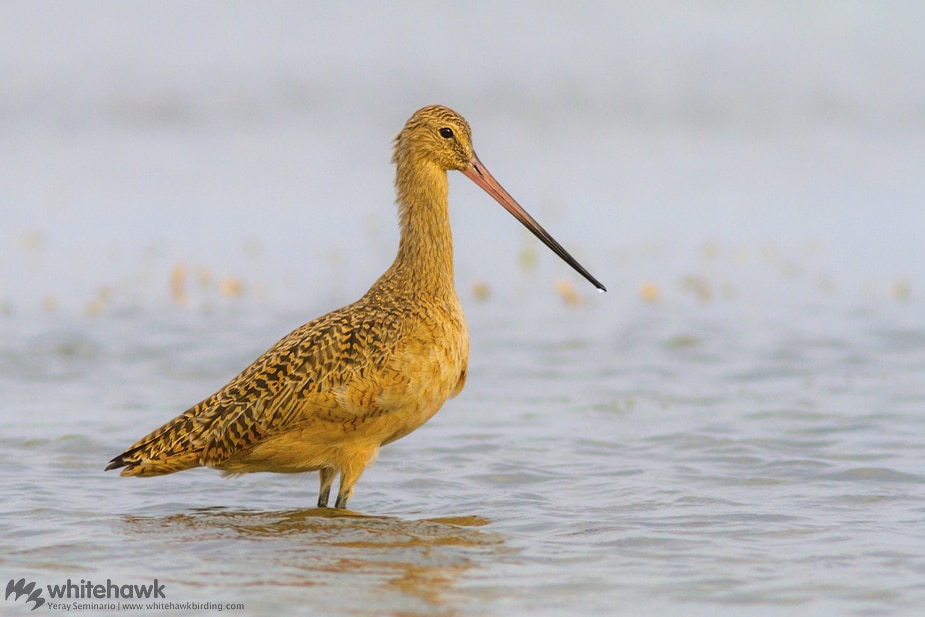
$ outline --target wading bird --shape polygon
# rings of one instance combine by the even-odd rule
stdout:
[[[341,476],[335,507],[344,509],[363,470],[374,460],[380,447],[411,433],[434,415],[447,399],[457,395],[465,385],[469,351],[467,327],[454,285],[452,244],[448,207],[448,170],[459,170],[494,198],[552,250],[601,291],[606,290],[504,190],[481,163],[473,149],[469,124],[458,114],[443,106],[426,106],[413,114],[395,140],[393,156],[401,238],[395,261],[360,300],[311,321],[284,337],[220,390],[146,436],[111,461],[106,470],[122,468],[122,476],[158,476],[205,465],[230,474],[265,471],[286,473],[320,471],[319,507],[326,507],[336,474]]]

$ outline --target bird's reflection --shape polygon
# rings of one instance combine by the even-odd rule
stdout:
[[[350,592],[344,602],[359,609],[372,609],[364,603],[375,601],[378,614],[411,614],[454,615],[457,611],[454,588],[465,573],[508,552],[501,535],[483,528],[490,522],[478,515],[411,520],[363,514],[346,510],[320,508],[267,512],[206,508],[164,516],[123,516],[124,534],[139,540],[157,537],[159,542],[182,542],[186,547],[192,573],[183,575],[182,583],[202,586],[233,585],[288,587],[291,591],[320,585],[336,593]]]

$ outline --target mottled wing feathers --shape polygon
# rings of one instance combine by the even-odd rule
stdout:
[[[382,360],[394,346],[376,339],[384,335],[401,336],[402,311],[371,311],[360,302],[326,315],[299,328],[286,336],[219,391],[143,438],[111,462],[107,469],[123,467],[122,475],[161,475],[201,465],[217,467],[230,457],[275,434],[312,422],[346,423],[356,419],[357,414],[367,412],[375,407],[364,384],[364,371],[387,363]],[[382,320],[395,320],[383,329]]]
[[[146,436],[124,452],[111,460],[106,470],[124,467],[121,476],[139,476],[167,474],[197,466],[198,455],[183,443],[183,436],[192,434],[195,421],[196,406]]]

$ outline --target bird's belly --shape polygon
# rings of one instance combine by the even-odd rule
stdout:
[[[265,439],[244,451],[239,452],[215,467],[229,474],[257,472],[295,473],[314,471],[333,466],[337,458],[338,441],[333,439],[325,440],[322,435],[324,431],[318,431],[316,426],[313,439],[306,439],[306,428],[293,429]]]
[[[247,449],[232,456],[216,468],[231,474],[253,472],[295,473],[313,471],[327,467],[339,468],[343,460],[350,458],[355,450],[369,451],[408,435],[432,417],[440,408],[448,396],[432,386],[417,399],[409,402],[399,409],[388,412],[379,411],[356,416],[350,419],[332,420],[316,419],[300,426],[264,439]]]

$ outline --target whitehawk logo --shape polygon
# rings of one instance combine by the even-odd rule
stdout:
[[[34,611],[46,602],[42,595],[42,587],[36,588],[36,584],[34,581],[26,584],[26,579],[22,578],[17,581],[11,578],[7,585],[5,599],[9,599],[11,595],[15,594],[14,601],[19,599],[22,596],[27,596],[25,602],[35,602],[31,610]]]

